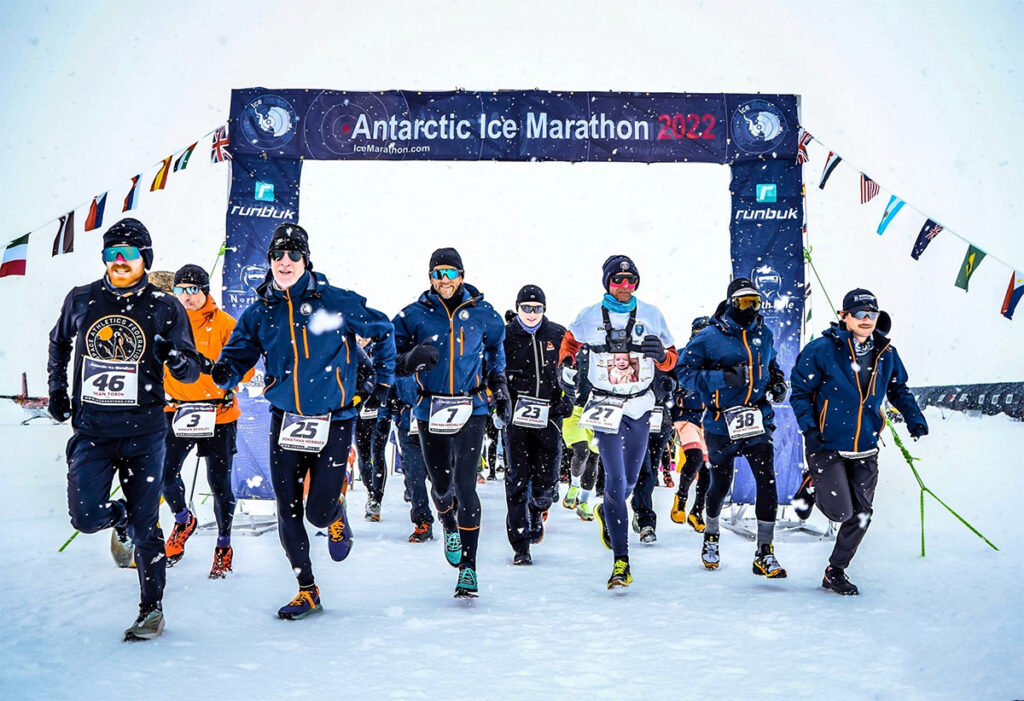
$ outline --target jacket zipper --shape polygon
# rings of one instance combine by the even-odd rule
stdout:
[[[824,433],[825,422],[827,414],[828,403],[829,399],[826,399],[819,417],[819,430]]]
[[[540,384],[541,364],[539,352],[536,338],[536,334],[531,334],[531,343],[533,348],[535,361],[536,373],[535,371],[536,379],[535,384],[536,388],[534,396],[538,398],[540,397]]]
[[[749,385],[747,394],[743,402],[744,406],[747,404],[752,394],[753,384],[754,380],[753,375],[753,359],[751,350],[747,342],[747,333],[745,329],[742,332],[742,339],[748,355],[748,365]]]
[[[855,436],[853,451],[858,452],[859,436],[861,428],[864,402],[867,398],[860,384],[859,375],[855,369],[851,366],[851,370],[854,374],[855,382],[857,386],[860,399],[860,403],[858,409],[857,426]],[[869,391],[875,380],[881,354],[888,348],[889,342],[879,352],[876,358],[869,383]],[[857,359],[852,344],[852,339],[848,339],[848,345],[853,363],[857,363]]]
[[[302,332],[303,337],[304,349],[305,358],[309,360],[309,354],[307,333],[305,327],[303,327]]]
[[[450,389],[449,394],[454,396],[454,361],[455,349],[454,326],[454,314],[463,306],[468,302],[464,302],[456,307],[454,311],[449,313],[442,300],[442,306],[449,318],[449,326],[450,330],[449,337],[450,342],[449,363],[449,383]],[[473,301],[471,297],[468,301]],[[460,327],[460,334],[462,330]]]
[[[299,356],[294,326],[293,307],[289,290],[285,289],[285,294],[288,305],[291,337],[294,358],[293,377],[293,385],[297,412],[301,415],[302,413],[299,397],[299,387],[298,383],[299,369]]]

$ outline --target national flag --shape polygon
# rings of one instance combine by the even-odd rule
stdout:
[[[865,174],[861,172],[860,187],[860,200],[861,204],[865,204],[879,194],[880,189],[877,183]]]
[[[807,201],[806,198],[806,187],[803,183],[801,186],[802,210],[802,219],[801,232],[804,237],[806,237],[808,226]]]
[[[1012,273],[1009,285],[1002,306],[1001,312],[1004,317],[1011,319],[1018,303],[1024,295],[1024,274],[1015,270]],[[5,266],[6,264],[6,254],[5,256]]]
[[[197,145],[198,142],[195,142],[181,153],[174,162],[173,172],[186,169],[189,159]]]
[[[84,231],[90,231],[101,227],[102,223],[107,193],[103,193],[102,195],[95,197],[91,204],[87,220],[84,226]]]
[[[973,244],[969,244],[969,246],[956,281],[955,285],[963,290],[968,291],[969,280],[986,255],[986,253],[980,249],[976,248]]]
[[[59,218],[59,227],[53,243],[52,252],[51,257],[73,252],[74,244],[74,210]]]
[[[122,210],[123,213],[137,208],[139,200],[139,190],[138,185],[141,178],[141,174],[132,177],[132,186],[125,198]]]
[[[173,155],[167,157],[162,161],[161,166],[152,183],[150,190],[152,192],[164,189],[167,181]]]
[[[930,243],[944,228],[933,220],[928,219],[919,233],[913,247],[911,255],[913,259],[918,260],[926,248]]]
[[[820,189],[824,189],[827,181],[837,166],[841,162],[842,158],[833,152],[830,151],[820,179],[819,186]]]
[[[27,234],[10,242],[5,249],[3,255],[0,265],[0,277],[15,275],[25,276],[26,272],[27,254],[28,241],[30,234]]]
[[[892,194],[886,207],[881,221],[878,226],[877,231],[878,235],[883,235],[888,225],[898,213],[905,203],[903,200]]]
[[[216,163],[232,159],[231,155],[228,149],[229,143],[227,126],[225,125],[218,128],[215,132],[213,136],[211,151],[211,162]]]
[[[809,162],[807,147],[813,139],[812,135],[801,127],[800,126],[798,134],[798,151],[796,161],[798,165]]]

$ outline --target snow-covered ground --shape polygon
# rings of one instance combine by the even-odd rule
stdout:
[[[303,622],[277,621],[274,612],[294,594],[295,583],[275,535],[235,538],[235,574],[222,582],[206,579],[215,538],[202,530],[189,541],[186,557],[168,573],[164,636],[149,643],[123,644],[120,634],[135,616],[138,590],[134,571],[116,569],[108,553],[109,532],[77,538],[63,554],[56,551],[69,534],[62,445],[70,432],[68,426],[16,425],[21,411],[6,403],[0,413],[0,440],[6,452],[0,483],[6,506],[0,537],[0,694],[5,698],[323,698],[333,692],[344,698],[839,698],[1011,699],[1024,697],[1024,620],[1019,573],[1024,539],[1019,503],[1024,484],[1015,447],[1024,441],[1024,424],[1001,417],[978,418],[927,410],[933,435],[913,446],[925,482],[1002,549],[995,553],[930,499],[926,504],[928,556],[919,557],[918,489],[896,450],[884,448],[874,523],[849,573],[863,594],[845,599],[818,588],[830,544],[798,538],[779,539],[776,551],[790,578],[771,582],[750,574],[752,542],[724,531],[722,570],[706,573],[699,560],[699,535],[668,520],[672,489],[656,489],[659,542],[650,546],[630,543],[634,585],[619,594],[604,589],[612,558],[599,542],[596,526],[554,506],[543,543],[533,548],[534,567],[513,567],[504,532],[504,493],[500,480],[480,487],[484,516],[480,552],[481,598],[468,603],[451,598],[457,573],[443,561],[440,540],[416,546],[405,541],[411,529],[398,475],[389,482],[381,523],[356,522],[354,552],[343,564],[330,561],[324,538],[314,538],[314,566],[326,613]],[[365,493],[357,482],[351,509],[358,516]],[[203,521],[213,520],[210,503],[198,508]]]

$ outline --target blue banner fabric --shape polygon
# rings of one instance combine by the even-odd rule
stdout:
[[[804,303],[804,290],[802,169],[791,159],[733,163],[731,188],[733,208],[730,228],[733,277],[749,277],[763,296],[762,313],[774,336],[779,365],[788,377],[799,353]],[[776,482],[780,503],[788,504],[798,485],[804,461],[802,443],[792,408],[786,402],[774,405],[777,428],[774,435]],[[756,487],[746,460],[741,458],[738,462],[732,494],[733,503],[749,504],[754,502]]]

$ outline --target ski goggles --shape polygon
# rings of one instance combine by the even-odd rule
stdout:
[[[187,286],[175,286],[172,288],[174,295],[181,295],[183,294],[192,295],[196,294],[202,290],[201,286],[192,285]]]
[[[462,273],[462,271],[452,268],[447,268],[443,269],[437,269],[429,271],[432,279],[437,280],[446,279],[453,280],[459,277]]]
[[[759,310],[762,305],[762,301],[760,295],[743,295],[745,296],[733,297],[730,301],[733,307],[739,310],[749,310],[747,309]]]
[[[115,262],[120,255],[126,261],[130,261],[138,259],[141,254],[139,248],[132,246],[115,246],[104,248],[102,252],[104,263],[110,263]]]
[[[877,319],[879,315],[879,311],[864,310],[860,310],[855,312],[849,312],[851,316],[858,320],[863,320],[868,319],[873,320]]]
[[[292,262],[298,262],[303,259],[304,255],[301,251],[289,250],[275,250],[270,252],[270,258],[274,261],[280,261],[287,255]]]
[[[631,273],[619,273],[611,276],[610,281],[616,285],[624,285],[622,284],[636,285],[638,281],[638,277]]]
[[[545,309],[544,305],[540,304],[520,304],[519,307],[520,311],[528,314],[539,313],[543,313]]]

